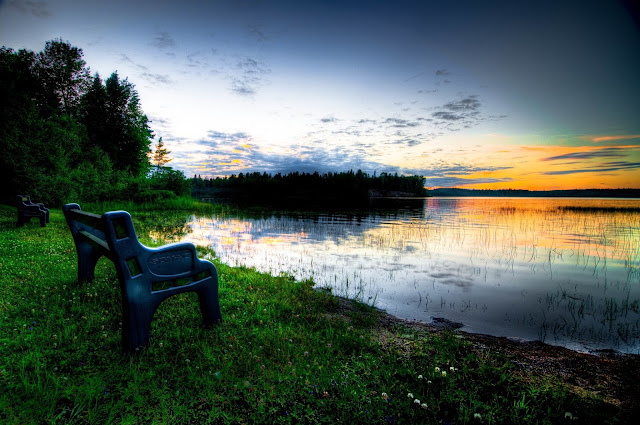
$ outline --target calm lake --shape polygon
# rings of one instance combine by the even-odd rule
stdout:
[[[318,287],[331,287],[333,293],[359,299],[405,319],[427,322],[440,318],[463,324],[462,330],[529,340],[540,340],[578,350],[614,349],[626,353],[640,353],[640,201],[636,199],[512,198],[428,198],[395,200],[391,206],[385,203],[366,211],[321,213],[306,212],[251,215],[222,213],[212,217],[191,216],[180,239],[211,247],[222,261],[230,265],[243,265],[272,273],[288,273],[299,279],[312,278]]]

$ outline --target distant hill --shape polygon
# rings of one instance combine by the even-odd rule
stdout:
[[[485,189],[479,190],[473,189],[451,188],[440,188],[436,189],[428,190],[428,195],[436,197],[454,196],[459,197],[555,197],[572,197],[589,198],[593,197],[598,198],[640,198],[640,189],[584,189],[562,190],[536,191],[511,189],[501,190],[491,190]]]

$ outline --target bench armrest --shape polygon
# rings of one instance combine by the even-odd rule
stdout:
[[[20,208],[26,211],[30,211],[39,212],[43,211],[38,205],[32,204],[23,204]]]
[[[186,242],[179,242],[155,248],[146,248],[147,254],[145,259],[146,265],[151,273],[161,278],[185,276],[201,272],[210,268],[214,265],[211,262],[199,259],[194,244]]]

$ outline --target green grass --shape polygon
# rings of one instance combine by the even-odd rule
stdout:
[[[99,212],[114,210],[124,210],[131,213],[136,212],[165,210],[179,210],[202,213],[211,212],[220,207],[213,204],[199,201],[189,196],[180,196],[166,199],[152,203],[134,203],[133,201],[103,202],[84,204],[79,204],[83,210]]]
[[[566,412],[578,417],[581,423],[625,422],[626,413],[592,395],[576,395],[554,380],[514,374],[511,362],[492,353],[476,354],[465,341],[452,332],[439,335],[398,325],[387,330],[380,327],[377,311],[363,305],[346,303],[327,292],[312,290],[312,282],[297,282],[286,276],[274,277],[243,268],[232,268],[216,262],[220,280],[220,301],[224,322],[209,329],[202,327],[195,294],[180,295],[164,301],[154,318],[150,347],[132,355],[124,354],[120,347],[121,315],[119,286],[113,265],[104,258],[98,264],[94,283],[77,285],[76,252],[61,211],[51,210],[51,223],[42,229],[34,222],[16,229],[14,208],[0,207],[0,423],[178,423],[401,423],[569,423]],[[139,208],[133,216],[141,240],[150,245],[149,229],[155,226]],[[201,257],[210,254],[206,248],[199,248]]]

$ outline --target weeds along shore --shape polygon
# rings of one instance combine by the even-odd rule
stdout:
[[[638,410],[638,356],[594,356],[553,349],[540,344],[518,345],[508,340],[467,335],[403,322],[370,307],[313,289],[313,282],[298,282],[287,276],[272,276],[249,269],[229,267],[217,261],[206,247],[198,247],[199,256],[211,259],[218,267],[220,304],[224,321],[212,328],[203,328],[195,293],[171,297],[160,306],[153,320],[150,346],[133,355],[123,354],[120,343],[122,314],[119,284],[112,262],[102,258],[98,264],[94,283],[78,285],[75,247],[61,210],[51,209],[51,222],[44,229],[32,223],[17,229],[15,208],[0,205],[0,423],[199,423],[572,423],[629,423]],[[151,245],[148,221],[142,207],[132,214],[141,242]],[[180,202],[173,207],[191,208],[188,201]],[[107,209],[132,209],[127,204]],[[94,207],[93,212],[106,211],[103,205]]]

